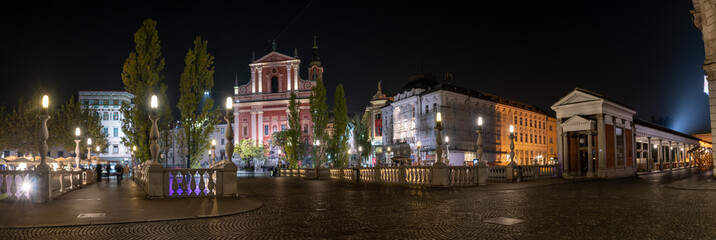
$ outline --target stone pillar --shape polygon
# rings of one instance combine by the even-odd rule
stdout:
[[[255,67],[251,67],[251,92],[254,93],[256,92],[256,69]]]
[[[671,157],[674,155],[673,152],[673,146],[671,141],[669,141],[669,147],[667,149],[667,156],[669,168],[669,170],[673,170],[673,165],[674,159]]]
[[[646,149],[647,151],[647,159],[646,163],[647,165],[646,167],[648,172],[654,171],[653,170],[653,164],[652,149],[653,147],[651,141],[651,137],[647,137],[647,144],[648,144]]]
[[[694,4],[694,9],[690,11],[693,15],[693,23],[703,34],[703,38],[705,54],[705,58],[703,68],[708,76],[710,116],[712,139],[716,139],[716,61],[713,60],[716,58],[716,46],[713,44],[716,39],[716,17],[716,7],[714,1],[699,0],[695,0],[691,2]],[[713,154],[711,157],[711,161],[716,165],[716,159]],[[716,178],[716,174],[712,175]]]
[[[560,146],[562,151],[560,151],[563,157],[562,162],[563,160],[563,176],[569,176],[570,169],[569,164],[569,139],[568,134],[567,132],[563,132],[561,137],[562,141],[561,140],[562,144]]]
[[[261,93],[262,93],[262,82],[263,84],[262,79],[262,67],[259,67],[258,70],[258,92]]]
[[[659,164],[658,170],[663,170],[663,152],[662,141],[663,140],[659,139],[657,148],[658,166]]]
[[[563,141],[563,135],[564,135],[561,124],[562,120],[559,118],[557,118],[557,122],[556,127],[557,135],[556,139],[558,148],[556,149],[557,153],[557,160],[558,160],[557,164],[561,166],[560,175],[561,175],[565,174],[562,172],[566,171],[566,166],[564,165],[565,161],[564,160],[566,155],[564,154],[565,148],[564,143],[565,145],[565,141]]]
[[[292,65],[288,64],[290,65],[286,65],[287,77],[286,79],[287,91],[291,91],[291,79],[292,81],[291,75]]]
[[[489,168],[487,164],[487,161],[484,161],[480,160],[477,166],[478,169],[477,174],[477,184],[480,185],[486,185],[487,180],[488,178],[488,174]]]
[[[259,111],[258,114],[258,125],[259,131],[256,143],[258,145],[263,145],[263,141],[265,136],[265,132],[263,120],[264,120],[263,113],[263,111]]]
[[[256,118],[257,113],[253,111],[249,114],[251,114],[250,120],[249,120],[251,135],[251,139],[252,139],[256,142],[257,139],[256,134],[257,133],[256,126],[257,123]]]
[[[598,146],[598,171],[597,173],[598,177],[605,178],[606,176],[606,144],[605,123],[604,119],[605,115],[601,113],[597,115]]]
[[[449,186],[449,171],[446,166],[445,164],[437,164],[432,167],[432,186],[445,187]]]
[[[294,88],[292,89],[296,90],[299,90],[298,81],[298,65],[294,65],[293,67],[296,74],[294,74]]]
[[[587,133],[588,157],[587,155],[588,164],[588,168],[587,177],[593,177],[595,176],[594,172],[593,155],[593,146],[592,148],[593,140],[593,131],[589,130]]]

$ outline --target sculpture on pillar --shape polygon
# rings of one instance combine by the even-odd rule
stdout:
[[[442,120],[441,114],[439,111],[436,115],[436,128],[435,126],[436,134],[436,160],[435,164],[438,165],[445,165],[442,160],[442,139],[441,132],[443,128],[441,124]]]

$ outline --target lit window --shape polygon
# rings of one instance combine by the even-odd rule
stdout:
[[[113,135],[114,137],[118,137],[118,128],[114,128],[113,131]]]
[[[264,135],[267,135],[265,136],[269,135],[269,127],[270,126],[266,125],[264,127]]]

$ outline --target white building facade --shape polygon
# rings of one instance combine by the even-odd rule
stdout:
[[[96,116],[100,118],[103,127],[102,132],[106,134],[108,142],[108,148],[99,157],[109,161],[131,161],[131,147],[124,146],[121,141],[125,135],[121,128],[123,116],[120,110],[122,103],[126,102],[132,105],[133,94],[125,91],[79,91],[79,100],[83,107],[95,110]]]

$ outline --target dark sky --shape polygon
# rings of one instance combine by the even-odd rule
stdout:
[[[393,94],[414,74],[423,71],[441,77],[447,72],[453,73],[455,84],[536,105],[554,115],[549,106],[573,88],[580,87],[601,93],[636,108],[638,117],[646,119],[652,116],[669,117],[673,121],[669,127],[688,133],[708,131],[708,98],[703,92],[703,45],[700,34],[691,22],[691,0],[638,0],[628,1],[606,0],[516,2],[512,1],[476,1],[475,7],[447,1],[420,2],[355,1],[315,1],[239,1],[167,3],[127,2],[36,2],[0,10],[3,31],[0,76],[5,90],[0,96],[0,102],[12,107],[21,96],[29,96],[39,89],[50,91],[54,101],[64,101],[78,90],[124,90],[120,75],[123,62],[133,48],[133,34],[145,18],[157,19],[162,49],[167,65],[164,72],[174,107],[179,96],[178,81],[184,66],[183,59],[197,34],[209,40],[209,52],[215,55],[215,96],[232,91],[235,74],[242,84],[249,80],[248,65],[253,51],[259,57],[264,53],[269,39],[277,39],[279,52],[291,55],[296,47],[302,60],[301,75],[305,79],[314,33],[318,38],[330,103],[336,84],[341,83],[346,86],[349,110],[362,111],[376,90],[377,81],[382,79],[384,92]]]

